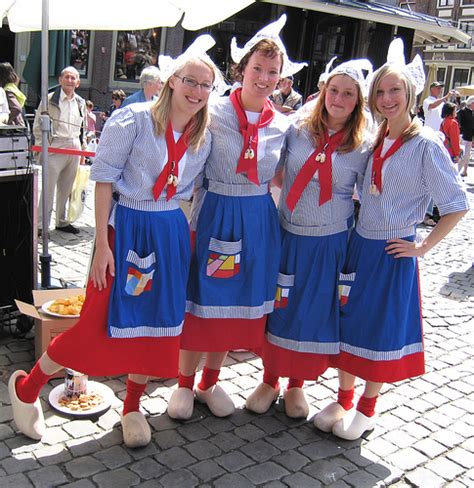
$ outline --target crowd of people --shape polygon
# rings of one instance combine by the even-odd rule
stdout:
[[[63,366],[92,376],[129,375],[121,420],[124,442],[129,447],[147,446],[151,438],[150,426],[139,407],[149,376],[179,378],[168,403],[168,416],[182,420],[191,418],[195,399],[205,403],[214,416],[225,417],[235,412],[233,401],[217,380],[229,349],[250,349],[261,357],[265,368],[261,383],[247,399],[246,408],[258,414],[266,412],[282,392],[288,417],[307,417],[309,409],[303,390],[304,381],[315,382],[328,367],[339,369],[338,397],[314,417],[314,427],[344,439],[356,439],[375,427],[377,398],[383,386],[425,373],[417,260],[448,235],[470,207],[463,184],[446,145],[430,127],[423,126],[413,112],[426,80],[420,56],[406,64],[401,39],[392,41],[385,64],[373,74],[369,60],[351,60],[328,69],[319,93],[307,107],[293,91],[292,78],[305,64],[290,61],[280,35],[286,16],[258,31],[242,48],[232,41],[234,89],[229,96],[216,96],[228,88],[207,52],[215,43],[210,35],[200,36],[181,56],[158,58],[162,85],[159,97],[115,109],[104,127],[91,172],[95,190],[96,237],[94,258],[82,313],[75,326],[55,338],[30,372],[15,371],[8,382],[16,428],[29,437],[41,440],[46,428],[38,394],[53,374]],[[60,75],[61,90],[49,100],[76,117],[84,105],[73,95],[78,83],[74,69],[68,68]],[[421,223],[432,200],[442,216],[434,229],[423,239],[416,238],[416,226]],[[63,134],[60,126],[54,129],[74,147],[82,145],[79,118],[72,134]],[[179,204],[192,198],[192,211],[189,225]],[[354,403],[356,376],[366,381],[361,397]],[[353,196],[356,187],[362,204],[355,226]],[[278,209],[271,196],[272,185],[282,188]],[[196,369],[204,355],[205,363],[199,383],[195,384]],[[446,131],[451,134],[454,118],[445,109]],[[280,378],[288,378],[288,384],[280,386]]]

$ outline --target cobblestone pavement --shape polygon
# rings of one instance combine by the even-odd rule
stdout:
[[[192,420],[185,422],[172,421],[166,414],[166,404],[177,380],[151,382],[141,402],[153,431],[152,443],[144,449],[130,450],[123,446],[120,422],[121,406],[125,391],[125,378],[101,378],[116,393],[117,401],[103,416],[80,420],[63,416],[52,410],[47,403],[48,393],[62,380],[53,380],[43,390],[41,396],[48,426],[47,433],[41,442],[34,442],[16,432],[6,385],[9,374],[19,368],[31,369],[34,353],[32,331],[23,338],[14,337],[5,325],[0,341],[0,487],[27,487],[68,486],[77,488],[100,487],[194,487],[320,487],[416,486],[432,488],[440,486],[459,487],[474,486],[474,382],[472,353],[473,342],[474,276],[472,249],[473,211],[453,233],[430,254],[420,261],[424,307],[427,372],[424,376],[384,388],[378,406],[381,416],[374,431],[361,440],[348,442],[318,431],[312,425],[310,418],[336,396],[337,380],[335,372],[330,370],[317,383],[305,382],[305,392],[312,406],[308,420],[291,420],[285,416],[281,399],[266,415],[253,415],[243,408],[245,398],[261,380],[261,361],[248,352],[231,353],[221,375],[221,384],[232,396],[238,408],[233,415],[225,419],[214,418],[205,407],[197,404]],[[52,275],[79,286],[83,285],[93,233],[92,196],[90,192],[85,213],[78,223],[82,233],[78,236],[62,235],[55,231],[51,231]],[[471,203],[474,207],[474,180],[471,175],[468,185]]]

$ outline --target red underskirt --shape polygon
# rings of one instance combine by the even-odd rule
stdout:
[[[192,351],[213,352],[221,352],[238,349],[251,350],[257,352],[261,349],[264,335],[267,316],[257,319],[216,319],[200,318],[187,312],[181,339],[181,349]]]
[[[262,357],[265,369],[275,375],[303,380],[315,380],[330,366],[329,361],[330,355],[298,352],[285,349],[270,343],[265,337],[264,339]]]
[[[374,361],[352,355],[346,352],[342,352],[331,360],[331,366],[338,368],[346,372],[368,381],[383,383],[391,383],[414,377],[419,376],[425,373],[424,352],[411,354],[399,360],[385,361]]]

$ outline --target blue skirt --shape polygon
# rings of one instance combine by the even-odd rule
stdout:
[[[326,370],[329,364],[329,356],[339,354],[339,310],[338,279],[345,260],[348,236],[347,231],[327,236],[306,236],[296,235],[282,229],[282,254],[275,301],[275,309],[268,319],[266,336],[263,351],[263,361],[266,369],[276,375],[300,379],[314,379]]]
[[[110,337],[121,338],[150,337],[174,337],[180,335],[184,319],[186,298],[186,290],[191,252],[190,247],[189,227],[182,210],[152,211],[134,210],[118,204],[115,216],[115,277],[109,306],[108,323],[108,333]]]
[[[195,249],[191,262],[190,278],[188,283],[187,312],[202,318],[228,318],[257,319],[272,311],[273,307],[280,254],[280,235],[277,211],[270,195],[236,197],[207,192],[200,213],[196,230]]]
[[[343,294],[341,310],[341,352],[333,363],[339,368],[366,380],[376,382],[393,382],[424,374],[424,358],[419,280],[417,262],[415,258],[395,258],[385,252],[386,240],[372,240],[361,237],[356,231],[351,236],[343,278],[340,284]]]

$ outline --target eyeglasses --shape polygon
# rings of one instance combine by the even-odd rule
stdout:
[[[186,77],[182,77],[178,75],[175,74],[174,76],[181,80],[183,84],[190,87],[195,88],[199,86],[203,91],[210,92],[215,88],[212,84],[204,82],[205,83],[199,83],[195,80],[191,78]]]

